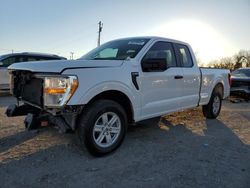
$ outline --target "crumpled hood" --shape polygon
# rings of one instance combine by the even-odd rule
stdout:
[[[67,69],[74,68],[95,68],[114,67],[121,66],[123,62],[123,60],[51,60],[49,61],[34,61],[19,63],[15,63],[9,66],[8,69],[11,70],[25,70],[33,72],[41,72],[56,73],[60,73]]]

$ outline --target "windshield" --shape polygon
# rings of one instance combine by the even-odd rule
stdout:
[[[239,69],[237,70],[236,70],[232,72],[232,76],[239,77],[250,77],[250,69]]]
[[[134,58],[143,47],[149,40],[150,39],[140,38],[135,38],[133,39],[124,39],[113,41],[106,43],[95,49],[91,51],[87,54],[80,58],[80,59],[93,60],[124,60],[128,58]]]

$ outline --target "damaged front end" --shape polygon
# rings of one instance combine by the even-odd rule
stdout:
[[[245,78],[233,78],[232,81],[232,83],[230,91],[230,95],[233,96],[238,96],[244,98],[248,100],[250,100],[250,77],[249,79]]]
[[[16,105],[10,105],[7,109],[5,114],[9,117],[27,115],[25,120],[25,124],[26,128],[31,129],[37,128],[41,121],[48,121],[50,125],[54,125],[59,128],[60,132],[65,132],[75,129],[76,119],[79,113],[81,113],[83,106],[81,105],[74,105],[72,106],[66,105],[78,86],[77,76],[66,75],[52,74],[47,74],[33,73],[29,71],[17,70],[10,70],[11,78],[11,82],[10,87],[12,95],[16,97],[18,101]]]

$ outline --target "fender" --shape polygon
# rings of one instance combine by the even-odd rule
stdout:
[[[219,76],[214,80],[212,90],[210,92],[210,97],[212,93],[213,91],[213,90],[217,84],[222,84],[223,88],[223,93],[224,91],[223,96],[228,96],[227,95],[228,91],[226,91],[225,83],[226,85],[226,83],[222,76]],[[222,97],[224,98],[226,97]]]
[[[202,97],[200,102],[199,105],[204,105],[208,103],[212,94],[212,93],[214,89],[217,84],[222,84],[224,91],[223,96],[228,96],[228,92],[230,92],[225,89],[228,87],[225,87],[226,80],[223,79],[223,76],[217,75],[218,76],[214,76],[213,81],[209,84],[210,86],[209,85],[209,90],[206,91],[208,92],[203,92],[202,95],[203,93],[203,97]]]
[[[134,110],[134,118],[138,117],[140,114],[139,108],[140,106],[140,100],[139,93],[137,92],[132,92],[128,86],[121,82],[117,81],[111,81],[113,82],[108,81],[106,82],[102,82],[97,84],[90,88],[81,96],[77,102],[69,101],[68,105],[74,104],[82,104],[82,105],[86,104],[92,99],[99,94],[103,92],[113,90],[121,92],[127,96],[131,103]]]

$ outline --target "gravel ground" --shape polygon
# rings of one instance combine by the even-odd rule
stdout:
[[[19,187],[119,187],[202,187],[227,187],[238,188],[249,187],[250,183],[250,103],[243,102],[239,103],[231,103],[225,100],[221,114],[217,120],[206,120],[202,115],[200,108],[176,113],[156,119],[149,120],[129,128],[125,141],[120,148],[111,154],[101,158],[92,157],[86,150],[80,150],[74,134],[59,134],[54,128],[45,128],[29,132],[24,130],[23,117],[13,118],[8,118],[4,116],[5,104],[13,102],[11,97],[6,96],[0,98],[0,134],[0,188]]]

